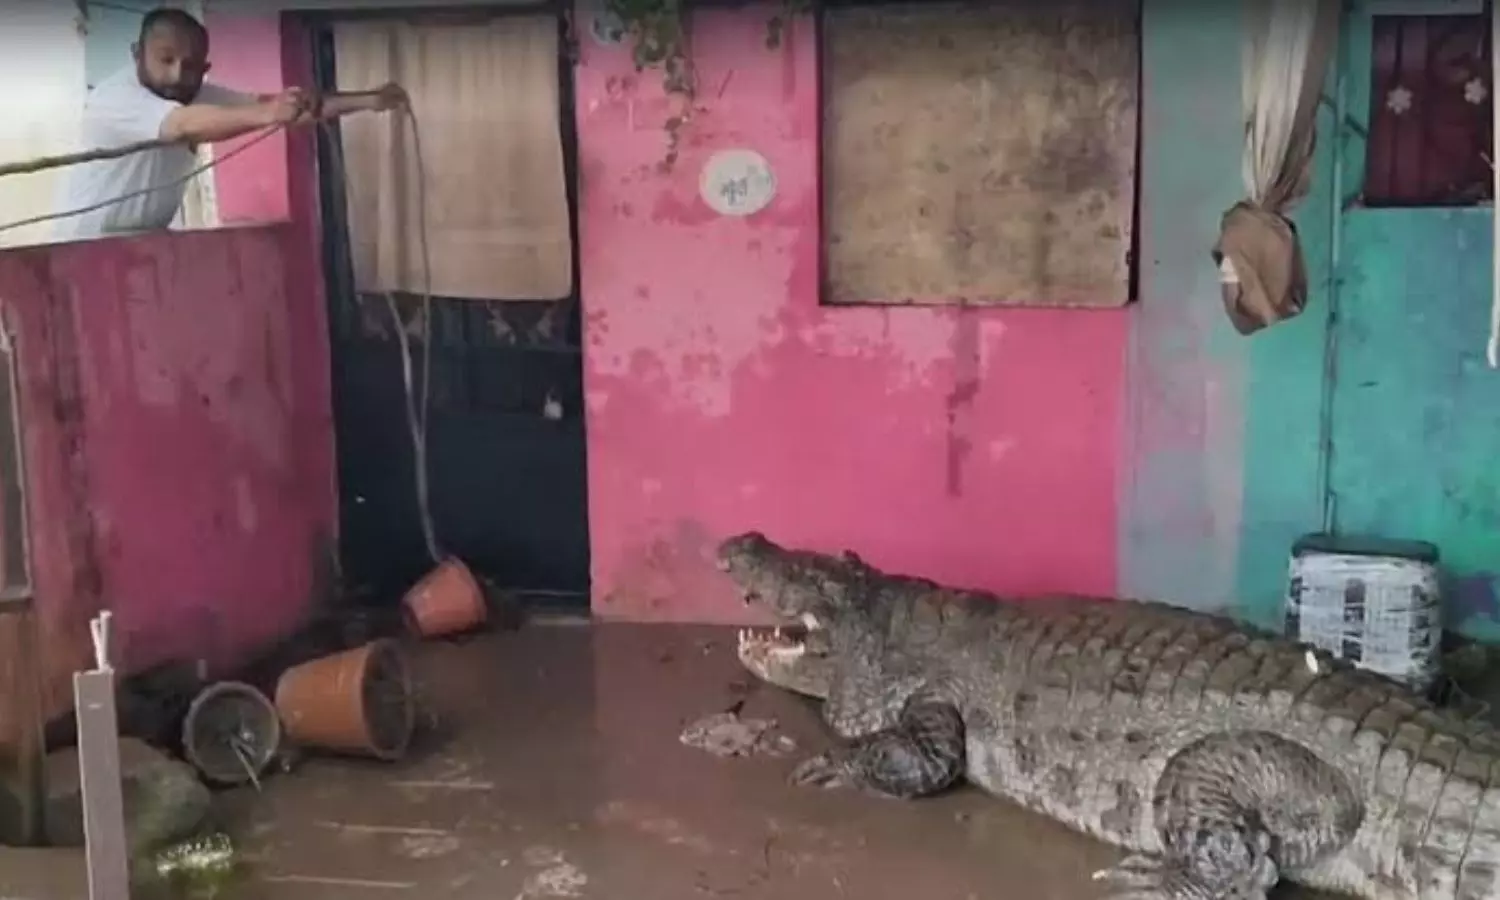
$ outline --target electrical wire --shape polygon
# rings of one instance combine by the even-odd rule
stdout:
[[[441,562],[443,554],[438,543],[431,511],[427,435],[431,391],[430,385],[433,336],[432,329],[432,285],[425,166],[416,112],[408,105],[402,108],[413,142],[419,222],[418,237],[423,269],[423,292],[421,296],[421,336],[423,347],[420,399],[414,383],[413,356],[408,333],[393,292],[381,291],[391,316],[400,348],[407,423],[412,443],[416,495],[420,525],[425,546],[433,564]],[[341,144],[335,137],[331,123],[323,122],[319,124],[334,151],[329,156],[346,199],[349,185]]]
[[[443,555],[438,542],[430,504],[427,427],[430,404],[430,386],[432,347],[432,281],[425,167],[419,124],[414,110],[407,104],[400,107],[412,137],[416,169],[415,180],[418,195],[419,221],[419,248],[423,265],[422,324],[423,353],[420,398],[415,384],[412,348],[394,294],[388,291],[383,293],[395,326],[401,354],[407,425],[412,440],[415,488],[420,526],[426,550],[434,564],[441,562]],[[141,196],[177,187],[288,128],[284,123],[267,127],[233,151],[220,155],[173,181],[120,195],[82,208],[36,216],[0,225],[0,232],[85,214]],[[333,140],[332,124],[321,120],[318,125],[330,139],[330,155],[343,195],[347,199],[349,184],[340,141]],[[145,142],[102,151],[90,151],[89,159],[110,158],[155,148],[159,142]],[[25,172],[79,162],[77,159],[57,158],[34,161]]]

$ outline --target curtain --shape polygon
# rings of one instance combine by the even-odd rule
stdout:
[[[1339,0],[1245,0],[1246,30],[1242,53],[1242,100],[1245,124],[1243,175],[1246,197],[1225,213],[1215,250],[1225,310],[1237,331],[1246,335],[1300,313],[1306,304],[1307,286],[1305,264],[1289,212],[1308,192],[1316,133],[1316,113],[1330,62],[1336,53],[1341,9]]]
[[[217,228],[222,224],[218,208],[215,170],[209,169],[200,173],[187,183],[182,204],[172,224],[173,228],[184,230],[205,230]],[[214,144],[206,143],[198,146],[195,166],[208,166],[215,159]]]
[[[433,295],[471,299],[555,299],[571,294],[572,252],[560,126],[558,23],[552,15],[502,15],[437,21],[375,19],[340,23],[334,29],[337,82],[341,90],[368,90],[393,80],[405,86],[416,114],[425,183],[425,209]],[[416,151],[409,125],[401,114],[357,114],[341,119],[351,248],[356,288],[363,292],[423,292],[426,287],[421,250],[423,220]]]

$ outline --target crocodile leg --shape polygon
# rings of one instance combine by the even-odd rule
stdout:
[[[1214,734],[1184,748],[1169,761],[1158,782],[1153,802],[1153,818],[1164,850],[1160,856],[1134,855],[1115,868],[1096,873],[1095,878],[1111,884],[1110,900],[1264,900],[1284,872],[1305,868],[1341,850],[1352,838],[1363,818],[1363,806],[1345,776],[1298,743],[1262,731]]]
[[[952,786],[962,776],[965,762],[965,732],[963,720],[957,708],[950,703],[914,696],[905,703],[896,725],[856,739],[848,745],[808,759],[792,773],[791,782],[798,785],[828,787],[853,787],[885,796],[906,799],[930,795]]]

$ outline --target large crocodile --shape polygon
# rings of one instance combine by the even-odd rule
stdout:
[[[1222,618],[1162,604],[1066,597],[1015,601],[879,571],[852,554],[830,555],[784,548],[753,531],[722,542],[717,560],[750,602],[808,629],[806,638],[741,633],[742,664],[769,683],[823,700],[824,717],[843,744],[796,767],[791,780],[804,785],[852,787],[902,799],[935,794],[963,780],[1131,852],[1119,865],[1095,875],[1113,900],[1262,900],[1279,880],[1379,900],[1500,900],[1500,730],[1445,711],[1393,680],[1347,665],[1317,650]]]

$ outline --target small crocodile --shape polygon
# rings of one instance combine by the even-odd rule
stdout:
[[[1448,712],[1392,679],[1350,665],[1320,651],[1225,618],[1157,603],[1077,597],[1013,600],[877,570],[852,553],[832,555],[781,547],[755,531],[722,542],[717,561],[750,603],[762,605],[789,627],[772,634],[741,632],[741,663],[767,683],[823,700],[823,717],[842,743],[801,763],[790,777],[795,784],[859,789],[900,799],[933,795],[963,781],[1128,851],[1124,861],[1095,875],[1110,900],[1261,900],[1283,880],[1372,900],[1500,900],[1500,729]]]

